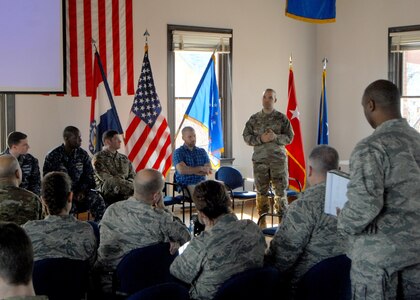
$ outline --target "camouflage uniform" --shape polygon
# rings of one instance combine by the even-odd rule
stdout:
[[[17,187],[0,183],[0,221],[7,222],[15,222],[16,224],[21,225],[30,220],[36,220],[40,219],[42,211],[41,203],[37,195],[29,191],[22,188]]]
[[[5,299],[7,300],[48,300],[48,297],[46,296],[16,296],[14,297],[9,297]]]
[[[22,226],[26,231],[32,242],[35,261],[47,258],[66,258],[80,260],[88,260],[93,266],[96,256],[97,241],[91,225],[86,222],[80,221],[69,215],[62,216],[56,215],[49,215],[43,220],[29,221]]]
[[[348,200],[338,217],[338,229],[350,236],[350,247],[347,254],[352,260],[351,274],[353,299],[395,299],[398,280],[405,299],[420,299],[420,203],[419,199],[420,189],[420,134],[408,125],[406,119],[394,119],[385,122],[376,128],[372,135],[359,142],[355,148],[350,158],[350,180],[347,194]]]
[[[266,248],[266,244],[264,236],[258,226],[250,220],[238,220],[234,214],[227,214],[219,218],[214,226],[209,231],[204,231],[198,236],[193,238],[182,254],[175,259],[170,268],[171,274],[181,280],[191,285],[190,296],[193,299],[213,299],[220,285],[232,276],[245,270],[263,266],[264,254]]]
[[[271,242],[268,250],[266,254],[266,260],[269,264],[273,264],[281,272],[287,273],[291,278],[292,287],[295,287],[296,284],[311,267],[323,260],[341,254],[338,249],[337,219],[333,216],[324,213],[325,191],[325,183],[321,183],[310,187],[301,195],[299,199],[291,203],[287,212]]]
[[[293,130],[289,120],[284,114],[275,110],[271,113],[266,115],[263,110],[251,116],[247,123],[243,132],[243,138],[247,144],[254,147],[254,152],[252,157],[254,174],[255,185],[258,193],[257,198],[257,208],[260,215],[269,211],[269,205],[268,201],[269,191],[269,186],[271,182],[275,195],[275,209],[278,213],[281,209],[280,202],[281,197],[285,201],[284,192],[288,185],[288,179],[287,158],[285,146],[291,142],[294,136]],[[261,140],[261,135],[267,131],[270,128],[278,137],[272,142],[264,143]]]
[[[117,152],[113,153],[108,150],[102,150],[94,155],[93,161],[93,165],[95,173],[94,175],[97,189],[101,192],[105,200],[108,205],[120,200],[124,200],[133,195],[133,183],[135,175],[132,165],[126,156]]]
[[[41,179],[39,167],[38,160],[30,154],[21,154],[17,159],[21,168],[22,172],[22,181],[20,187],[28,190],[34,193],[39,196],[40,195],[40,191]],[[1,155],[10,154],[9,147],[4,152],[0,154]]]
[[[104,201],[100,195],[90,189],[95,189],[94,173],[90,158],[87,152],[81,148],[77,148],[69,155],[65,152],[64,145],[61,145],[48,153],[45,159],[43,170],[43,174],[44,176],[50,172],[55,171],[61,171],[67,173],[70,177],[72,181],[72,190],[75,195],[73,199],[73,206],[72,213],[82,211],[84,206],[89,210],[95,218],[95,221],[100,221],[105,210],[105,205]],[[75,199],[78,194],[83,194],[84,196],[81,200],[77,201]]]
[[[190,239],[190,234],[186,226],[176,217],[170,212],[166,210],[154,208],[149,204],[131,197],[127,200],[121,201],[115,203],[108,207],[103,217],[100,228],[100,245],[98,251],[98,259],[95,267],[100,274],[104,290],[107,291],[111,280],[106,274],[116,269],[118,264],[125,254],[137,248],[145,247],[157,243],[173,241],[178,242],[182,245]]]

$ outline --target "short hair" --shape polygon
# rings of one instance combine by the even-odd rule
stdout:
[[[68,174],[63,172],[50,172],[42,178],[41,187],[41,195],[47,207],[50,214],[55,215],[59,214],[66,205],[72,186],[71,180]]]
[[[14,223],[10,222],[0,222],[0,275],[5,282],[12,285],[19,285],[23,284],[26,285],[30,283],[32,277],[33,263],[33,250],[31,241],[25,231],[21,227]]]
[[[382,80],[377,80],[368,85],[364,92],[364,97],[366,97],[374,100],[377,105],[384,109],[389,110],[400,110],[400,92],[398,88],[395,84],[390,81],[381,79]]]
[[[195,129],[194,128],[190,126],[187,126],[183,128],[181,132],[183,136],[187,131],[194,131],[195,133]]]
[[[337,170],[339,167],[339,156],[337,151],[333,147],[326,145],[318,145],[312,150],[309,156],[309,160],[311,161],[312,168],[317,172],[326,175],[327,172],[331,170]]]
[[[162,173],[154,169],[144,169],[136,174],[134,185],[134,189],[135,193],[146,197],[152,195],[152,194],[162,190],[164,184],[163,177]]]
[[[14,145],[16,145],[20,143],[20,141],[27,138],[27,135],[21,132],[15,131],[16,132],[12,132],[8,135],[7,140],[8,147],[10,148]]]
[[[80,131],[77,127],[73,126],[69,126],[65,127],[65,128],[63,132],[63,139],[67,139],[74,135],[77,135]]]
[[[263,96],[266,94],[264,93],[271,92],[274,94],[274,99],[278,99],[276,97],[276,91],[275,90],[271,88],[269,88],[265,89],[265,91],[263,92]]]
[[[114,136],[120,134],[115,130],[107,130],[109,131],[105,131],[102,136],[102,140],[103,144],[105,144],[105,140],[111,140]]]
[[[197,209],[202,212],[211,219],[215,219],[221,215],[229,213],[230,211],[231,200],[225,187],[224,184],[217,181],[212,180],[208,180],[200,183],[194,188],[193,196],[193,200]]]
[[[20,169],[20,166],[18,160],[12,155],[7,154],[5,155],[0,156],[0,178],[7,178],[14,177],[15,175],[16,170]]]

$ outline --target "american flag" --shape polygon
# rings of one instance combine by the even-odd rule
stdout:
[[[93,56],[92,39],[98,43],[98,49],[101,54],[104,70],[114,95],[134,95],[133,40],[132,0],[67,0],[66,6],[67,20],[66,28],[67,32],[67,93],[74,97],[83,96],[91,97],[92,93],[93,79]]]
[[[155,87],[151,67],[148,56],[148,48],[146,44],[143,63],[136,93],[129,117],[128,125],[125,134],[125,141],[128,158],[132,161],[135,171],[137,172],[145,168],[152,168],[160,171],[165,177],[172,166],[172,153],[170,131],[165,117],[161,114],[162,109]]]

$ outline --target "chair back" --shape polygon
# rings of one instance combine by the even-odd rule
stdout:
[[[97,246],[99,245],[100,241],[100,232],[98,223],[94,221],[90,220],[89,220],[86,222],[90,224],[92,228],[97,241]]]
[[[222,181],[232,190],[241,187],[243,188],[243,178],[241,173],[236,169],[232,167],[228,166],[221,166],[215,174],[215,179],[221,181]]]
[[[170,265],[178,254],[171,255],[169,251],[170,246],[169,243],[160,243],[149,246],[132,250],[127,254],[125,255],[118,265],[113,277],[113,290],[115,294],[125,295],[129,295],[148,287],[170,281],[172,277],[171,276],[169,270]]]
[[[241,300],[265,299],[263,300],[272,299],[278,299],[279,295],[279,291],[278,287],[280,283],[280,278],[279,271],[273,267],[265,267],[261,268],[256,268],[247,270],[233,276],[224,283],[222,285],[219,289],[214,299],[215,300],[242,299]]]
[[[173,282],[168,282],[170,283],[165,283],[146,288],[130,296],[127,300],[152,300],[161,299],[182,300],[189,300],[189,293],[188,289],[184,286],[180,284]]]
[[[302,278],[298,284],[296,299],[301,300],[312,299],[310,300],[332,299],[330,300],[349,299],[351,290],[350,275],[351,260],[345,255],[341,255],[323,260],[311,268]]]
[[[89,266],[87,261],[64,258],[48,258],[41,260],[35,261],[33,272],[33,283],[36,295],[46,295],[51,300],[67,300],[84,299],[88,288]]]

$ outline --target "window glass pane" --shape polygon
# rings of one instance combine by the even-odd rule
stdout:
[[[408,123],[414,128],[418,131],[420,132],[420,97],[418,98],[402,98],[401,101],[401,108],[402,116],[407,119]],[[418,84],[420,84],[419,82],[418,80]]]
[[[195,91],[203,74],[213,52],[183,51],[176,51],[175,54],[175,128],[178,129],[188,106]],[[196,146],[206,149],[208,148],[208,136],[201,135],[197,134]],[[175,142],[176,149],[183,144],[180,132]],[[188,123],[188,126],[196,127],[196,133],[200,132],[199,131],[195,124]]]
[[[411,51],[405,51],[403,57],[403,84],[402,95],[407,96],[420,96],[420,50],[415,50]]]

